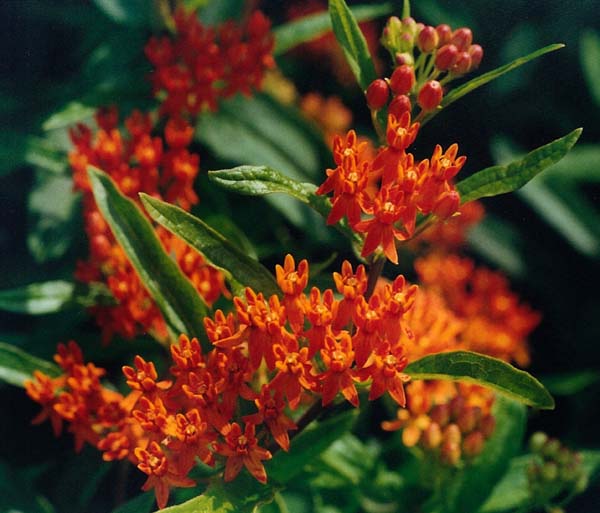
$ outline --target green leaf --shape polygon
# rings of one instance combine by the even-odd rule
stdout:
[[[346,59],[362,90],[366,90],[371,82],[377,78],[375,68],[365,39],[351,11],[344,0],[329,0],[329,12],[334,33],[338,42],[343,49]]]
[[[53,363],[34,356],[14,346],[0,342],[0,380],[13,385],[22,387],[25,381],[31,379],[35,370],[39,370],[52,377],[60,375],[60,369]]]
[[[150,491],[151,492],[146,492],[139,495],[116,508],[112,513],[149,513],[153,510],[153,506],[155,501],[154,493]]]
[[[300,182],[286,176],[276,170],[266,166],[240,166],[232,169],[209,171],[208,175],[210,179],[225,189],[242,194],[252,196],[260,196],[275,193],[283,193],[293,197],[308,205],[326,219],[331,209],[331,203],[327,197],[315,194],[317,187],[313,184]],[[338,223],[334,226],[351,240],[357,243],[361,243],[361,238],[344,223]]]
[[[290,452],[278,451],[270,461],[266,464],[267,474],[278,482],[284,484],[290,481],[301,472],[305,465],[325,451],[334,442],[351,429],[358,415],[358,410],[353,409],[319,422],[314,422],[297,436],[291,440]]]
[[[501,360],[476,353],[465,351],[455,351],[426,356],[409,364],[406,368],[406,372],[414,379],[441,379],[463,381],[474,383],[491,388],[527,405],[543,409],[554,409],[554,400],[541,383],[527,372],[520,370]]]
[[[206,340],[202,320],[208,313],[207,307],[191,283],[182,273],[175,262],[166,254],[151,225],[133,201],[122,195],[110,177],[101,171],[90,166],[88,172],[96,202],[102,214],[110,226],[117,240],[124,250],[144,285],[159,307],[167,323],[171,335],[175,339],[182,333]]]
[[[203,494],[186,502],[160,510],[163,513],[253,513],[257,505],[271,501],[276,490],[269,484],[263,485],[244,471],[229,483],[225,483],[221,476],[211,480],[210,484]]]
[[[239,283],[249,286],[257,292],[262,292],[267,297],[281,292],[272,274],[258,262],[243,253],[214,229],[200,219],[175,206],[151,197],[142,193],[140,196],[147,211],[154,220],[179,237],[205,256],[209,263],[223,271],[228,277],[232,277]]]
[[[116,23],[134,27],[147,27],[152,25],[156,20],[158,15],[153,11],[158,2],[143,0],[93,0],[97,7]]]
[[[600,377],[597,372],[590,370],[580,371],[550,375],[539,378],[551,394],[563,396],[573,395],[581,392],[588,387],[599,381]]]
[[[553,44],[542,48],[525,56],[520,57],[509,63],[486,73],[475,78],[450,91],[443,99],[438,110],[432,112],[426,115],[421,123],[423,125],[434,116],[440,109],[448,106],[469,93],[488,83],[513,70],[541,56],[564,47],[564,44]]]
[[[27,244],[30,252],[36,261],[42,263],[62,257],[70,247],[80,219],[79,210],[79,195],[73,193],[73,185],[70,177],[37,171],[35,183],[28,197],[28,220],[29,228],[27,236]]]
[[[600,36],[597,32],[590,30],[585,30],[581,36],[580,41],[580,59],[585,78],[592,97],[596,105],[600,107]]]
[[[592,182],[596,183],[600,182],[600,167],[597,162],[600,162],[600,144],[578,144],[559,162],[548,169],[545,173],[546,178],[553,177],[562,178],[579,182]]]
[[[447,501],[443,513],[475,513],[487,499],[500,479],[504,476],[511,460],[520,449],[526,426],[526,410],[523,405],[509,399],[498,396],[496,400],[493,412],[496,419],[496,427],[491,437],[486,441],[483,451],[472,463],[467,465],[452,482],[448,489],[444,490],[444,497]]]
[[[96,107],[86,105],[78,101],[73,101],[68,103],[59,111],[54,113],[43,123],[42,128],[44,130],[50,130],[69,127],[74,125],[76,123],[91,119],[96,111]]]
[[[457,188],[461,196],[462,204],[484,197],[488,197],[511,192],[521,187],[546,168],[559,161],[573,146],[581,135],[582,129],[577,129],[563,137],[536,149],[529,153],[523,158],[506,165],[493,166],[480,171],[458,183]]]
[[[61,311],[75,307],[89,307],[101,302],[105,304],[113,300],[112,296],[105,286],[99,283],[79,284],[62,280],[56,280],[38,283],[34,283],[21,287],[10,289],[0,290],[0,309],[12,312],[33,315],[42,315]]]
[[[274,29],[275,42],[274,55],[277,56],[282,54],[296,46],[316,38],[332,30],[331,19],[327,12],[320,12],[305,16],[299,19],[289,22]],[[390,3],[386,3],[375,5],[357,5],[349,8],[357,22],[369,21],[388,14],[394,9]]]

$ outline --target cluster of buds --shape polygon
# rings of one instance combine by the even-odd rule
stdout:
[[[415,161],[414,155],[405,151],[416,139],[419,128],[419,123],[411,123],[410,112],[404,112],[400,117],[390,114],[388,118],[385,146],[381,147],[373,159],[366,143],[360,142],[352,129],[345,138],[339,137],[334,138],[333,153],[336,168],[327,170],[327,179],[317,190],[317,195],[333,192],[332,207],[327,223],[333,224],[346,217],[351,228],[357,232],[366,234],[361,256],[368,256],[381,245],[387,258],[394,263],[398,262],[395,240],[409,240],[415,233],[417,214],[433,214],[440,219],[447,219],[459,209],[460,199],[452,180],[464,165],[466,157],[457,157],[459,145],[453,144],[445,151],[437,144],[431,158]],[[372,217],[363,219],[362,214]]]
[[[450,254],[433,253],[416,260],[415,267],[421,284],[427,289],[439,295],[444,301],[446,305],[464,324],[460,337],[464,349],[482,353],[524,366],[529,363],[529,352],[526,339],[540,321],[540,314],[521,302],[516,294],[510,290],[508,281],[503,274],[481,267],[477,267],[471,259]]]
[[[371,83],[366,91],[367,103],[372,110],[376,111],[385,107],[392,96],[388,111],[398,117],[407,111],[411,112],[416,103],[423,113],[433,111],[440,105],[444,95],[444,87],[452,80],[476,69],[482,60],[483,52],[481,45],[472,44],[473,35],[470,29],[465,27],[452,30],[450,26],[444,24],[436,27],[423,25],[410,18],[400,19],[392,16],[386,24],[381,40],[384,47],[390,52],[394,65],[394,70],[389,78],[376,80]]]
[[[164,339],[167,335],[165,322],[98,209],[87,176],[87,167],[92,164],[110,175],[122,192],[139,204],[138,192],[144,192],[176,204],[187,210],[199,200],[192,186],[199,167],[199,156],[188,151],[193,135],[193,127],[182,118],[171,118],[165,124],[163,136],[153,136],[154,126],[150,115],[135,111],[125,120],[126,132],[118,129],[119,116],[116,108],[100,109],[96,116],[98,129],[94,134],[88,126],[80,124],[70,132],[74,147],[68,156],[72,168],[75,188],[83,193],[83,215],[90,253],[87,261],[78,263],[76,277],[83,282],[104,282],[108,287],[119,304],[107,306],[95,306],[91,310],[102,330],[105,342],[116,333],[126,338],[132,338],[140,333],[149,332],[159,339]],[[157,228],[157,234],[166,250],[175,256],[183,272],[188,276],[207,303],[212,304],[225,290],[223,274],[206,264],[202,256],[162,228]]]
[[[562,501],[566,498],[582,492],[587,486],[588,479],[583,468],[581,455],[570,450],[564,446],[557,439],[549,438],[544,432],[536,432],[531,436],[529,444],[533,458],[527,469],[527,475],[531,497],[534,503],[542,507],[549,507],[553,502]]]
[[[321,291],[314,286],[308,295],[304,293],[308,280],[308,264],[305,259],[297,265],[289,254],[283,266],[277,266],[276,273],[282,297],[274,295],[267,299],[247,287],[244,298],[234,297],[235,311],[226,315],[221,310],[203,320],[211,347],[203,351],[198,341],[182,335],[178,343],[171,346],[172,365],[169,380],[160,380],[153,364],[137,356],[132,367],[122,368],[131,392],[124,396],[103,386],[100,381],[105,372],[91,364],[84,364],[77,344],[60,345],[56,359],[64,374],[55,379],[36,371],[34,380],[26,384],[28,395],[44,407],[35,422],[49,418],[58,434],[65,420],[75,437],[77,449],[86,441],[102,451],[104,460],[128,459],[149,477],[143,489],[155,488],[159,506],[165,506],[171,486],[192,486],[188,475],[197,457],[209,466],[225,459],[224,480],[232,480],[244,466],[260,482],[268,479],[262,461],[271,457],[270,451],[258,444],[258,440],[288,451],[290,444],[289,431],[296,428],[293,413],[308,403],[330,404],[340,394],[355,407],[360,403],[356,384],[363,383],[369,390],[369,400],[375,400],[387,392],[400,407],[406,404],[404,387],[409,378],[403,371],[409,360],[403,341],[411,337],[403,317],[411,309],[417,290],[416,286],[408,286],[402,276],[382,286],[367,300],[365,296],[367,285],[366,269],[361,265],[354,271],[347,261],[333,277],[340,299],[335,299],[332,289]],[[240,410],[249,413],[240,418]]]
[[[145,47],[145,54],[155,68],[151,75],[154,93],[162,99],[161,112],[170,115],[186,113],[195,115],[207,108],[215,111],[218,99],[230,97],[238,92],[249,95],[252,90],[260,87],[265,70],[274,66],[272,54],[274,39],[270,29],[270,21],[259,11],[253,12],[244,28],[236,26],[233,22],[227,22],[217,28],[206,27],[201,24],[195,12],[188,13],[183,9],[178,9],[174,16],[176,31],[174,36],[152,37]]]
[[[407,386],[408,401],[407,408],[398,410],[397,419],[383,422],[382,429],[389,431],[402,430],[402,441],[408,447],[418,447],[443,464],[451,466],[456,466],[477,456],[483,449],[485,442],[495,430],[495,419],[491,412],[495,396],[490,390],[479,386],[443,381],[415,381]]]

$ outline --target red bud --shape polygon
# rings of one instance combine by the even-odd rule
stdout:
[[[418,35],[417,39],[417,43],[420,50],[425,53],[430,53],[434,51],[437,47],[440,39],[438,33],[434,27],[430,26],[425,26]]]
[[[410,92],[415,82],[415,76],[413,67],[406,64],[404,64],[395,69],[390,78],[390,87],[395,95],[405,95]]]
[[[394,115],[398,119],[406,112],[410,112],[412,109],[412,105],[410,100],[408,96],[404,95],[398,95],[393,99],[388,108],[388,113]]]
[[[442,71],[446,71],[452,67],[456,61],[458,53],[458,50],[456,46],[452,44],[446,44],[440,48],[437,52],[435,59],[435,65],[438,69]]]
[[[432,111],[436,109],[440,103],[443,97],[443,90],[441,84],[435,80],[430,80],[422,87],[418,94],[417,102],[424,111]]]
[[[468,51],[471,57],[471,69],[468,71],[471,71],[478,68],[480,64],[483,57],[483,48],[479,45],[475,44],[470,46]]]
[[[472,32],[469,28],[464,27],[456,30],[452,33],[451,43],[457,47],[459,51],[468,51],[473,39]]]
[[[439,44],[442,45],[449,43],[452,37],[452,30],[450,26],[446,24],[441,24],[436,27],[436,31],[439,37]]]
[[[367,103],[370,109],[374,110],[378,110],[385,106],[388,100],[389,94],[389,87],[386,81],[382,79],[375,79],[369,86],[366,92]]]

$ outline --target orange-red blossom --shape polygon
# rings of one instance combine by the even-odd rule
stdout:
[[[29,396],[44,407],[35,422],[50,418],[57,434],[65,421],[75,435],[77,449],[86,441],[101,450],[105,460],[128,459],[149,476],[143,489],[154,488],[160,508],[167,503],[170,487],[193,485],[188,475],[197,457],[210,466],[225,459],[225,480],[233,479],[244,466],[260,482],[268,480],[263,461],[270,459],[270,452],[263,447],[270,439],[285,450],[290,449],[290,431],[295,430],[294,413],[303,403],[320,401],[325,407],[340,394],[354,406],[359,404],[358,383],[371,387],[369,399],[374,399],[387,392],[402,407],[405,403],[404,385],[409,379],[403,371],[410,357],[409,348],[412,332],[405,321],[417,294],[417,286],[407,284],[402,277],[380,287],[367,302],[365,296],[367,277],[363,265],[354,270],[348,262],[344,262],[341,274],[334,273],[336,287],[343,299],[336,299],[332,289],[322,291],[314,287],[306,295],[309,267],[305,260],[297,265],[289,254],[283,267],[277,268],[277,279],[283,298],[274,296],[267,298],[247,287],[244,297],[235,298],[235,310],[226,315],[218,309],[213,318],[205,318],[206,331],[213,348],[204,352],[197,339],[182,335],[178,343],[171,346],[172,365],[168,379],[160,379],[153,363],[137,355],[133,365],[122,368],[130,391],[126,396],[110,390],[100,382],[105,370],[83,363],[81,351],[73,341],[67,346],[60,345],[56,359],[64,373],[52,379],[39,371],[26,386]],[[238,411],[256,411],[240,418]]]
[[[361,256],[370,256],[380,245],[388,259],[397,264],[396,240],[404,241],[411,238],[415,234],[417,214],[433,214],[444,221],[458,210],[460,199],[452,180],[464,165],[466,157],[457,157],[458,146],[454,143],[445,151],[437,144],[431,158],[418,161],[406,149],[415,141],[419,128],[419,123],[411,123],[410,112],[405,112],[398,118],[392,114],[388,116],[386,144],[380,148],[375,158],[370,158],[367,144],[359,142],[355,132],[351,130],[345,138],[338,136],[334,139],[333,154],[336,167],[326,171],[327,179],[317,190],[317,194],[333,193],[331,210],[327,222],[333,224],[346,217],[350,226],[357,232],[366,234]]]

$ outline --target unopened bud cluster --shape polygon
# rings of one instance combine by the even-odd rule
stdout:
[[[583,468],[581,455],[570,450],[561,444],[559,440],[548,437],[544,432],[536,432],[531,437],[529,443],[533,458],[527,469],[527,475],[532,501],[541,506],[551,506],[554,501],[566,496],[570,496],[580,493],[586,489],[588,480]]]
[[[490,413],[495,397],[491,391],[475,385],[457,384],[443,381],[411,382],[407,387],[408,397],[407,409],[398,410],[397,420],[383,422],[382,428],[389,431],[403,429],[402,436],[403,443],[408,447],[417,446],[439,460],[443,465],[456,466],[479,455],[483,449],[485,442],[495,430],[495,417]]]
[[[388,105],[389,113],[399,117],[406,111],[411,112],[416,103],[423,112],[434,111],[440,104],[444,96],[444,88],[452,79],[466,74],[476,69],[482,60],[483,50],[479,44],[472,44],[473,37],[472,32],[467,26],[453,30],[449,25],[443,24],[436,27],[424,25],[409,17],[401,20],[397,17],[390,17],[383,31],[381,42],[392,56],[394,70],[389,78],[373,80],[366,91],[367,103],[372,110],[379,110]]]

